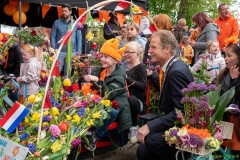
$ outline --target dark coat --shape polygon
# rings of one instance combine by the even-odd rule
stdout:
[[[222,80],[221,87],[221,95],[228,91],[229,90],[233,87],[235,87],[235,93],[229,104],[235,104],[239,106],[240,106],[240,77],[239,77],[235,79],[231,79],[230,74],[227,74],[227,76],[226,74]]]
[[[130,128],[132,125],[131,115],[130,108],[127,98],[128,98],[128,94],[126,89],[120,89],[121,88],[125,88],[126,86],[125,79],[126,75],[126,71],[122,66],[118,65],[117,64],[115,71],[110,75],[106,77],[104,81],[100,81],[98,82],[102,87],[102,91],[101,89],[102,96],[101,94],[102,98],[106,92],[108,93],[112,91],[113,91],[113,92],[109,94],[108,99],[112,101],[112,100],[116,100],[118,102],[119,106],[119,113],[117,121],[118,121],[118,129],[119,133],[120,133],[125,130]],[[100,74],[103,69],[102,67],[97,67],[92,69],[91,74],[95,76],[100,77]],[[117,90],[115,89],[119,89],[121,90],[114,91],[112,90]]]
[[[119,25],[115,23],[111,18],[108,22],[108,24],[105,23],[104,26],[103,30],[104,32],[104,37],[107,41],[108,40],[112,38],[114,38],[119,34],[115,33],[112,33],[112,30],[119,31],[120,29]],[[109,29],[108,27],[109,25]]]
[[[180,60],[177,60],[170,68],[166,76],[161,96],[160,95],[159,109],[165,113],[165,115],[148,122],[147,124],[149,128],[151,133],[168,130],[169,129],[174,126],[174,122],[177,120],[175,110],[176,109],[184,111],[184,106],[180,102],[182,98],[184,95],[181,90],[184,88],[186,88],[189,83],[193,82],[193,78],[191,73],[188,67],[185,63]],[[154,86],[159,90],[159,76],[156,74],[152,74],[150,77]]]
[[[9,48],[8,53],[9,55],[7,65],[5,69],[5,71],[9,74],[14,74],[16,78],[20,76],[20,67],[21,63],[25,62],[23,61],[23,57],[21,52],[21,48],[20,46],[16,44]]]

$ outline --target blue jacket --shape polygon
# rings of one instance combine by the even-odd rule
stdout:
[[[56,20],[53,25],[52,28],[50,41],[53,48],[56,48],[56,45],[59,40],[65,35],[70,28],[71,22],[70,20],[67,24],[61,17],[60,19]],[[77,52],[82,53],[82,34],[80,30],[77,30],[76,25],[73,30],[72,37],[71,35],[72,47],[72,52]],[[61,52],[67,52],[67,45],[62,47]]]

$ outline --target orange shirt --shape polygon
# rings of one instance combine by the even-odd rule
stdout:
[[[233,36],[239,36],[239,32],[238,23],[237,19],[233,17],[230,14],[230,16],[224,19],[223,20],[220,16],[215,20],[214,21],[217,25],[218,23],[218,25],[220,29],[220,34],[218,35],[218,39],[220,47],[222,50],[225,46],[225,40],[230,37]]]
[[[186,46],[182,45],[183,46],[181,47],[185,49],[185,53],[184,57],[188,60],[188,64],[192,64],[192,60],[191,56],[192,52],[192,47],[189,45]]]

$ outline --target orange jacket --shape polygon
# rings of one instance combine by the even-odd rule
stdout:
[[[190,41],[192,42],[196,42],[196,40],[199,34],[199,28],[198,28],[194,29],[194,30],[190,35]]]
[[[218,25],[220,29],[220,34],[218,35],[218,39],[220,46],[220,47],[222,50],[225,46],[225,40],[230,37],[233,36],[239,36],[239,32],[238,23],[237,19],[233,17],[230,14],[230,16],[224,19],[223,20],[220,16],[215,20],[214,21],[217,25],[218,23]]]

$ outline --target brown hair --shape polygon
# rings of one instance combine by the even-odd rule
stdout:
[[[208,23],[212,23],[214,21],[208,17],[204,12],[200,12],[196,13],[192,18],[192,21],[197,25],[200,30],[200,33]]]
[[[153,18],[153,20],[154,22],[158,28],[158,29],[162,29],[172,31],[172,22],[170,18],[167,14],[159,14],[157,15]]]
[[[219,45],[219,41],[217,40],[209,40],[207,43],[207,49],[209,50],[212,44],[212,43],[217,42]]]
[[[190,40],[190,37],[186,36],[185,35],[182,39],[181,43],[184,44],[185,44],[186,39],[187,40]]]
[[[239,61],[237,65],[238,68],[239,66],[239,72],[240,70],[240,44],[239,42],[236,44],[231,44],[226,47],[226,50],[230,50],[235,54],[237,55]],[[218,75],[217,80],[217,85],[220,85],[223,78],[228,72],[229,74],[229,70],[226,66],[225,69]]]
[[[162,49],[164,49],[168,46],[170,46],[171,47],[170,52],[170,53],[173,57],[176,53],[176,39],[174,35],[173,35],[171,31],[165,30],[160,30],[157,32],[153,33],[152,37],[158,37],[160,40],[160,47],[161,45]]]
[[[220,12],[221,11],[221,7],[227,5],[225,3],[221,3],[218,7],[218,11]]]
[[[183,18],[182,18],[178,20],[178,24],[181,25],[185,26],[186,24],[186,20]]]
[[[138,24],[134,22],[129,22],[127,25],[128,28],[130,26],[135,28],[138,33],[140,30],[140,28]],[[133,41],[134,41],[136,37],[128,37],[127,35],[127,40],[128,42]]]
[[[68,8],[69,11],[72,11],[72,9],[71,5],[67,4],[63,4],[62,7],[63,8]]]

